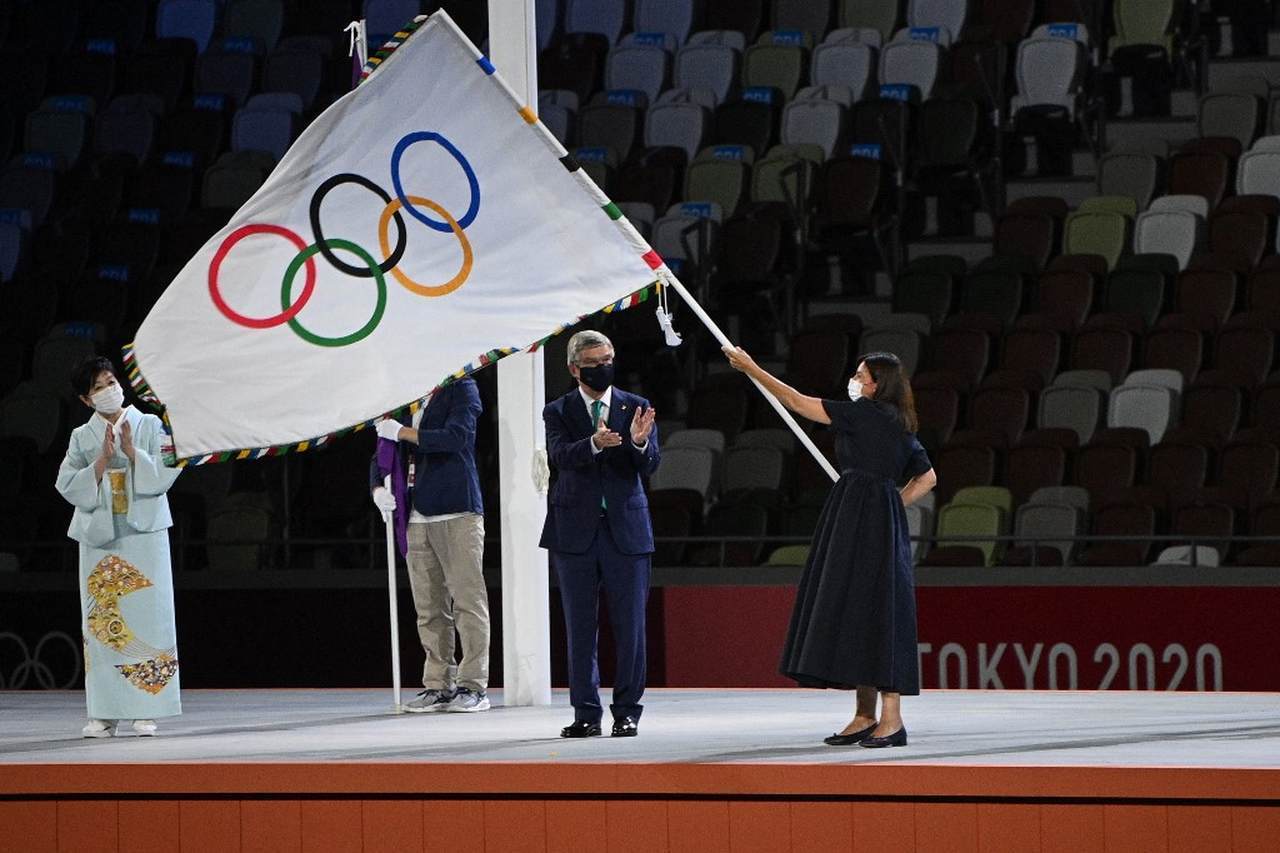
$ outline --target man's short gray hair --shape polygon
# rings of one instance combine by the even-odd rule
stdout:
[[[584,330],[574,334],[569,340],[567,350],[567,361],[568,365],[578,364],[580,355],[584,350],[600,346],[607,346],[612,350],[613,346],[610,340],[602,333],[592,330]]]

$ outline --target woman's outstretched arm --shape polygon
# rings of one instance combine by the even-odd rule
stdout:
[[[787,408],[804,418],[822,424],[829,424],[831,420],[825,409],[820,398],[805,395],[770,374],[762,368],[740,347],[722,347],[731,366],[759,382]]]

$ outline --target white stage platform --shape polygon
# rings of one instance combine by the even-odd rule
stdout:
[[[136,738],[130,732],[113,739],[85,740],[78,735],[85,718],[83,695],[77,692],[0,692],[0,763],[79,764],[182,762],[435,762],[762,764],[845,764],[850,763],[1088,767],[1280,768],[1280,696],[1251,693],[933,691],[903,700],[910,746],[883,750],[827,747],[820,739],[845,724],[852,712],[852,694],[831,691],[730,689],[714,690],[653,689],[648,692],[639,738],[614,739],[606,737],[566,741],[556,735],[572,718],[565,693],[557,691],[552,707],[503,708],[501,690],[492,691],[493,710],[476,714],[391,714],[388,689],[320,690],[191,690],[183,692],[184,715],[162,721],[156,738]]]

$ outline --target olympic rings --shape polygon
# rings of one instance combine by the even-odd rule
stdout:
[[[274,224],[250,224],[239,227],[223,239],[208,267],[208,287],[213,304],[229,321],[249,328],[264,329],[285,324],[302,339],[318,346],[343,347],[365,339],[377,328],[386,312],[387,297],[385,273],[390,272],[406,290],[424,297],[440,297],[457,290],[469,278],[474,262],[473,250],[465,231],[479,213],[481,194],[478,178],[468,159],[444,135],[429,130],[406,133],[394,147],[389,164],[395,199],[368,177],[346,171],[326,178],[314,191],[307,212],[315,241],[309,244],[294,231]],[[281,312],[267,317],[251,317],[233,310],[222,295],[218,276],[224,259],[239,241],[254,234],[270,234],[283,237],[299,250],[286,268],[281,283]],[[314,257],[318,253],[337,271],[356,278],[373,278],[377,289],[377,302],[372,316],[360,329],[337,337],[322,336],[305,328],[297,318],[314,293],[317,275]],[[417,195],[407,195],[401,182],[400,165],[404,152],[416,142],[435,142],[458,162],[468,182],[470,201],[466,214],[457,219],[436,201]],[[321,224],[321,205],[331,189],[352,182],[376,194],[385,203],[377,224],[381,261],[351,240],[326,237]],[[423,284],[413,280],[399,268],[409,241],[403,210],[433,230],[456,235],[462,251],[462,263],[457,273],[442,284]],[[295,303],[292,292],[298,271],[305,266],[306,274],[303,288]],[[335,256],[334,249],[354,254],[364,265],[351,264]],[[396,244],[392,248],[389,231],[392,218],[396,225]],[[444,220],[439,222],[418,209],[426,208]]]
[[[388,193],[366,177],[351,173],[342,173],[330,177],[315,190],[309,206],[310,222],[319,252],[333,267],[348,275],[367,278],[373,276],[371,269],[347,264],[336,257],[328,246],[321,227],[320,206],[324,198],[330,190],[344,183],[355,183],[372,191],[387,205],[393,202]],[[397,214],[395,218],[397,230],[397,244],[394,252],[383,249],[386,260],[381,264],[376,264],[377,269],[386,274],[399,263],[407,246],[407,234],[403,218]]]
[[[418,196],[409,196],[411,203],[425,206],[443,217],[459,240],[463,255],[462,263],[459,272],[445,283],[438,285],[426,285],[415,282],[396,267],[391,270],[392,274],[401,285],[411,292],[428,297],[436,297],[445,295],[457,289],[469,276],[473,263],[472,248],[463,228],[444,208],[432,200]],[[385,207],[379,221],[379,240],[381,251],[386,255],[388,248],[388,223],[392,216],[397,216],[402,203],[398,198]]]
[[[400,160],[405,150],[414,143],[420,141],[434,141],[455,158],[463,170],[467,178],[470,190],[470,202],[466,213],[458,219],[458,224],[464,229],[470,226],[478,212],[480,201],[480,191],[477,178],[470,164],[458,149],[446,138],[440,134],[426,131],[407,134],[397,144],[391,157],[391,175],[397,198],[408,213],[434,230],[445,232],[453,229],[451,225],[434,221],[412,206],[403,189],[400,177]]]
[[[387,292],[385,278],[376,260],[360,246],[350,241],[331,237],[327,242],[331,248],[346,250],[356,255],[367,264],[369,275],[374,278],[377,286],[377,302],[371,319],[360,329],[347,335],[339,337],[324,337],[307,330],[294,318],[288,319],[289,327],[302,339],[319,346],[338,347],[350,345],[367,337],[379,324],[386,308]],[[325,248],[319,242],[306,248],[294,258],[286,270],[282,281],[281,304],[286,310],[290,304],[292,285],[298,270],[305,263],[311,263],[312,256]]]
[[[279,235],[290,241],[301,251],[306,249],[306,242],[294,232],[281,226],[266,224],[249,224],[236,229],[224,240],[215,254],[208,271],[208,285],[211,297],[215,305],[227,318],[240,325],[261,329],[274,327],[289,321],[301,311],[314,291],[316,279],[315,263],[308,259],[306,263],[306,277],[303,290],[296,303],[284,306],[282,313],[263,318],[252,318],[235,311],[227,304],[221,294],[218,282],[218,274],[222,263],[231,248],[244,238],[259,233]]]

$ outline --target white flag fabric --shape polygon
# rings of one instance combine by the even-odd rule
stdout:
[[[317,444],[426,397],[439,384],[511,352],[530,348],[588,313],[631,300],[670,271],[443,12],[430,16],[362,84],[331,106],[304,131],[262,186],[185,266],[155,305],[125,355],[131,382],[144,398],[163,407],[179,465],[251,457]]]

